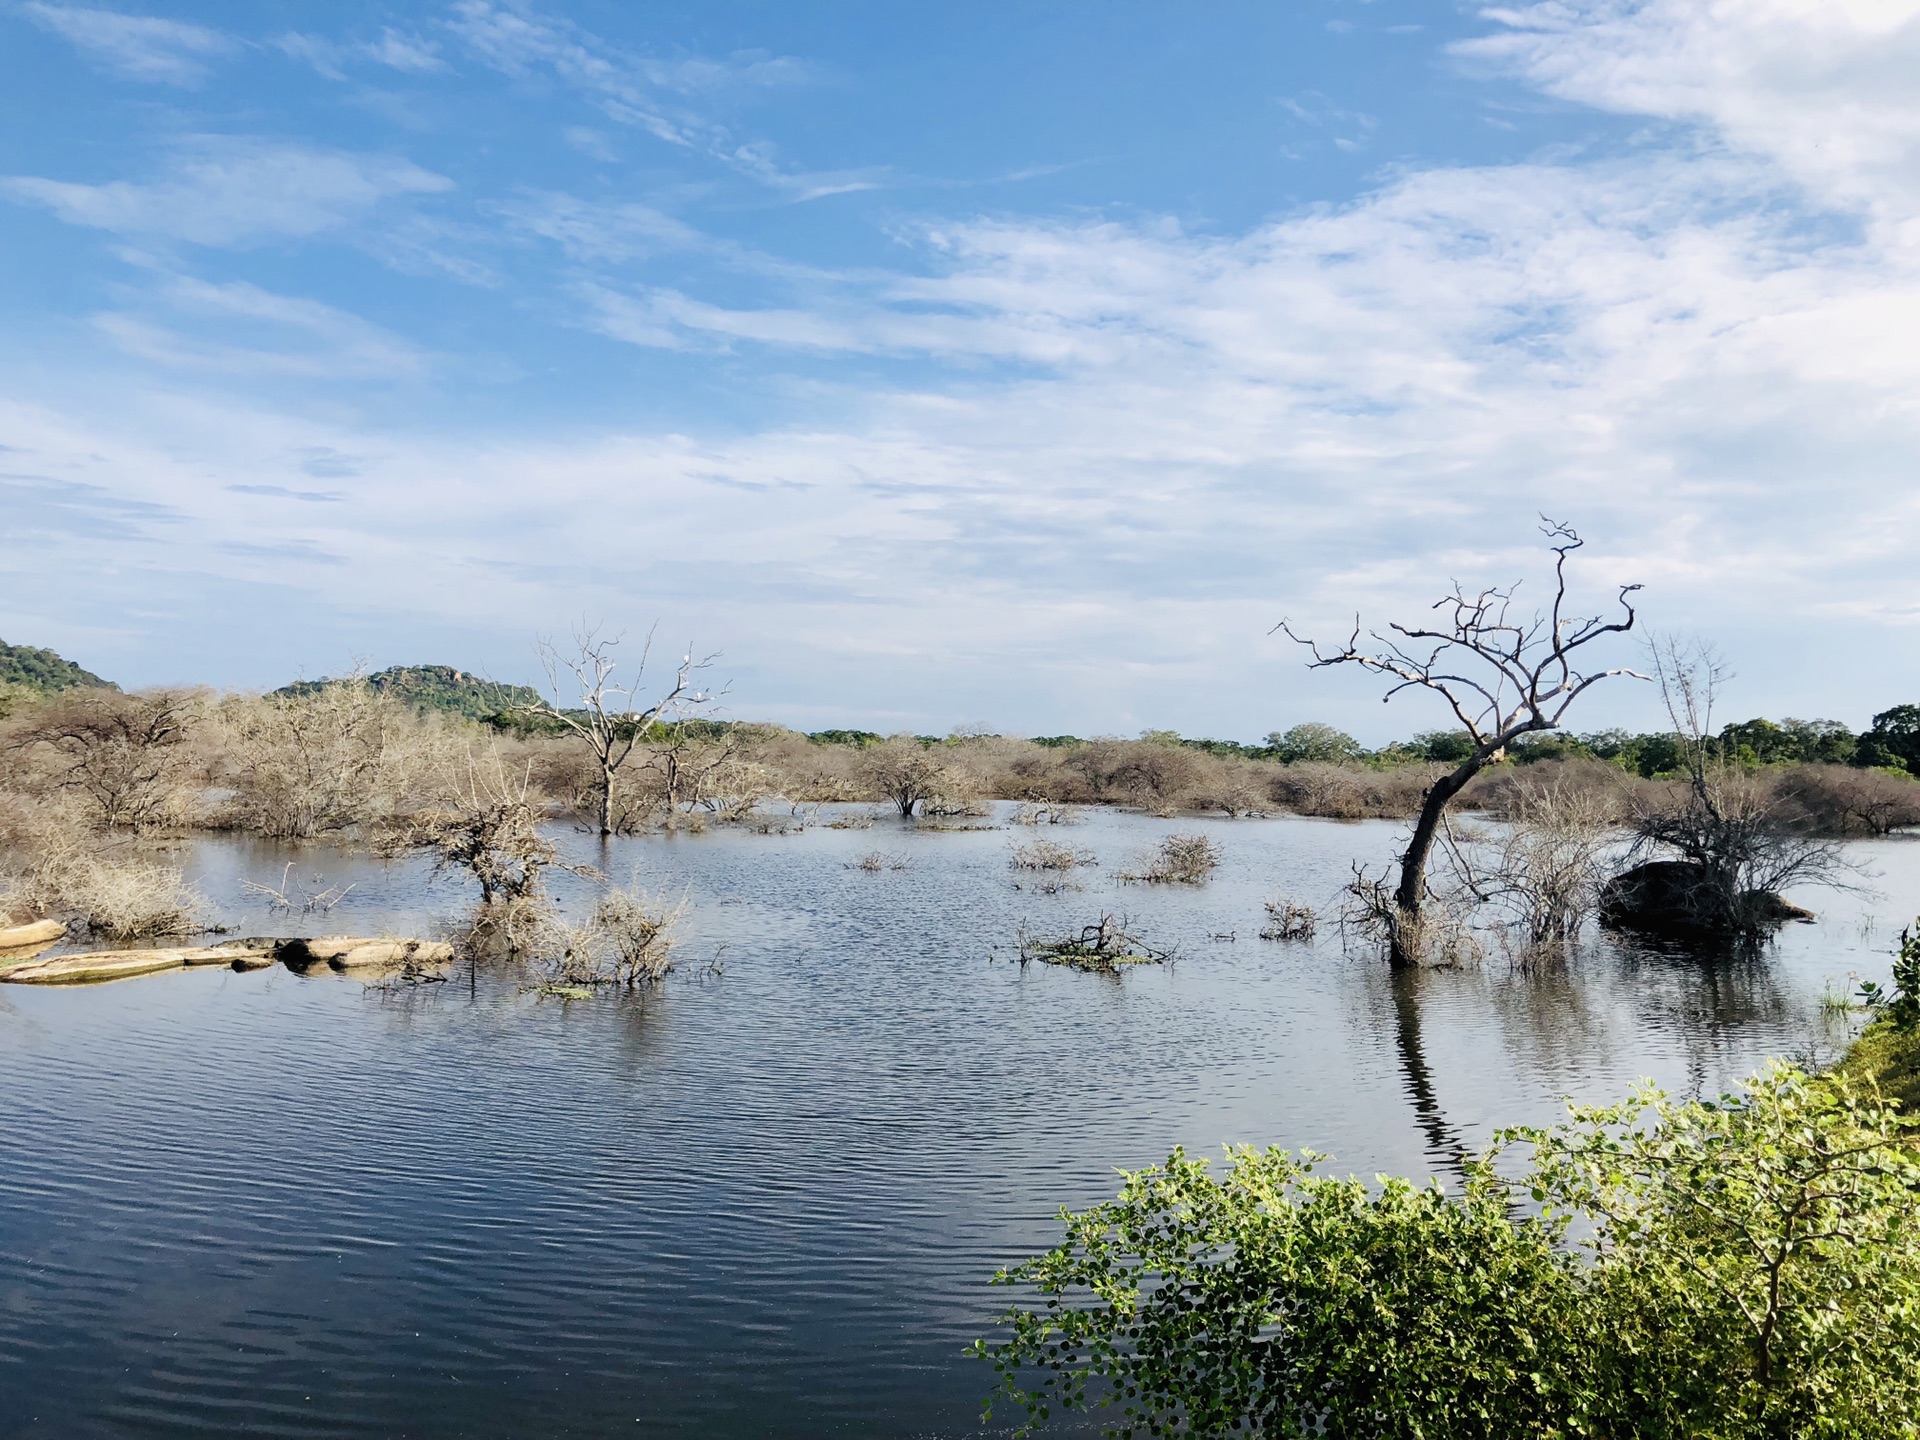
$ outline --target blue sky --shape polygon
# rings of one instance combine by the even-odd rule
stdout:
[[[447,662],[517,681],[536,677],[531,639],[586,618],[722,650],[737,714],[805,725],[1250,735],[1320,717],[1375,739],[1439,723],[1438,714],[1301,665],[1269,629],[1283,614],[1321,630],[1412,613],[1450,582],[1538,577],[1537,511],[1581,526],[1592,595],[1636,579],[1652,626],[1713,637],[1733,661],[1732,711],[1845,718],[1920,697],[1915,467],[1920,451],[1920,0],[1572,0],[1495,9],[1442,3],[545,5],[0,5],[0,513],[7,555],[0,638],[51,645],[122,681],[262,686],[366,663]],[[1654,698],[1633,686],[1591,708],[1588,723],[1653,723]]]

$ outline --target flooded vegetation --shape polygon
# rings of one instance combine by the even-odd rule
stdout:
[[[332,968],[198,966],[87,988],[0,987],[0,1146],[11,1160],[0,1196],[0,1346],[25,1362],[0,1371],[0,1407],[61,1434],[289,1432],[374,1437],[408,1427],[500,1436],[634,1426],[665,1434],[972,1434],[991,1374],[962,1353],[1006,1303],[987,1283],[996,1269],[1057,1243],[1056,1207],[1107,1200],[1115,1173],[1237,1141],[1313,1146],[1339,1157],[1333,1173],[1447,1175],[1501,1123],[1558,1121],[1562,1095],[1610,1100],[1647,1075],[1680,1095],[1717,1094],[1773,1055],[1837,1055],[1852,1022],[1822,1010],[1822,995],[1885,976],[1900,917],[1920,909],[1920,850],[1898,838],[1848,844],[1877,893],[1819,897],[1817,921],[1786,925],[1763,953],[1701,959],[1608,937],[1587,923],[1560,963],[1520,968],[1494,953],[1477,965],[1394,973],[1328,926],[1280,945],[1254,937],[1291,907],[1337,913],[1352,862],[1386,860],[1401,830],[1391,823],[1193,818],[1086,809],[1071,830],[1079,891],[1037,893],[1008,854],[1035,833],[1006,802],[953,831],[890,818],[836,830],[834,807],[785,835],[734,826],[600,840],[567,824],[544,826],[555,914],[589,927],[609,886],[683,905],[660,978],[631,987],[594,981],[626,956],[610,938],[571,976],[546,962],[462,957],[444,984],[400,987]],[[234,932],[438,936],[467,924],[477,887],[432,854],[224,835],[174,843],[161,857]],[[1074,937],[1104,912],[1173,959],[1100,973],[1019,961],[1017,936]],[[1122,885],[1113,873],[1177,835],[1206,836],[1220,862],[1204,885]]]

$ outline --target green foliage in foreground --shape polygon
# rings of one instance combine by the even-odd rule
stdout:
[[[118,687],[49,649],[23,645],[12,645],[0,640],[0,688],[50,693],[72,688],[91,688],[114,689]]]
[[[1572,1107],[1568,1125],[1502,1132],[1457,1196],[1397,1179],[1373,1187],[1314,1173],[1323,1156],[1234,1147],[1220,1176],[1177,1150],[1165,1165],[1128,1175],[1118,1199],[1064,1219],[1069,1233],[1059,1248],[997,1277],[1031,1293],[1002,1317],[1008,1338],[974,1347],[998,1369],[1001,1395],[1035,1424],[1053,1412],[1110,1407],[1113,1434],[1374,1437],[1439,1440],[1570,1437],[1647,1440],[1913,1436],[1920,1433],[1920,1174],[1912,1123],[1875,1097],[1780,1064],[1718,1102],[1673,1102],[1650,1088],[1613,1107]],[[1495,1173],[1525,1160],[1517,1185]]]
[[[1910,926],[1901,931],[1900,946],[1892,966],[1892,991],[1870,981],[1861,985],[1860,998],[1876,1018],[1855,1041],[1835,1071],[1856,1084],[1870,1085],[1899,1102],[1906,1113],[1920,1113],[1920,930]]]

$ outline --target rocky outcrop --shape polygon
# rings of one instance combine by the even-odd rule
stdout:
[[[385,939],[370,937],[328,936],[282,941],[275,956],[290,968],[303,970],[322,962],[337,970],[359,969],[407,964],[441,964],[451,960],[453,952],[451,944],[413,939]]]
[[[67,927],[65,922],[48,919],[15,926],[0,927],[0,957],[8,952],[45,947],[54,943],[65,935]]]
[[[1748,890],[1727,901],[1700,865],[1688,861],[1665,860],[1645,863],[1617,875],[1602,888],[1599,904],[1600,923],[1613,928],[1681,939],[1724,939],[1754,927],[1815,918],[1813,913],[1770,891]]]

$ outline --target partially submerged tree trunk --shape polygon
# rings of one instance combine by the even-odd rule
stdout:
[[[1630,631],[1636,619],[1629,597],[1639,585],[1620,586],[1617,598],[1621,619],[1563,615],[1567,594],[1565,562],[1584,543],[1570,525],[1542,520],[1555,557],[1553,602],[1545,613],[1515,618],[1510,613],[1518,586],[1468,593],[1459,586],[1434,605],[1447,622],[1436,629],[1389,624],[1389,634],[1369,632],[1373,647],[1363,650],[1358,618],[1347,642],[1338,651],[1323,651],[1315,641],[1297,635],[1285,620],[1276,628],[1310,649],[1312,669],[1351,664],[1394,680],[1383,700],[1409,688],[1424,688],[1443,696],[1471,741],[1471,753],[1429,788],[1399,863],[1391,916],[1384,916],[1389,963],[1398,970],[1419,963],[1429,859],[1448,807],[1482,769],[1504,757],[1507,747],[1523,735],[1558,728],[1574,700],[1599,681],[1619,674],[1645,679],[1629,669],[1580,670],[1575,652],[1601,637]]]

